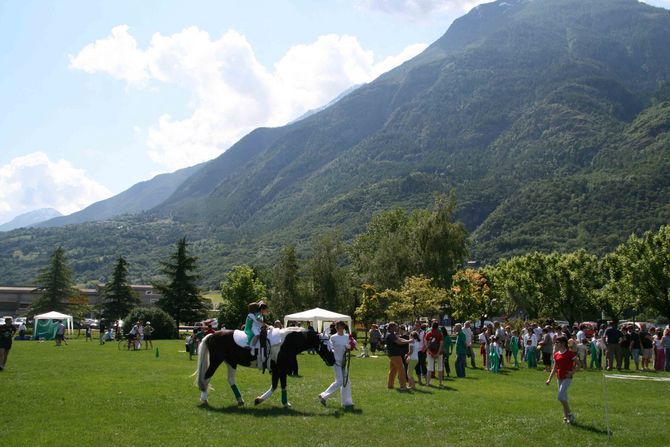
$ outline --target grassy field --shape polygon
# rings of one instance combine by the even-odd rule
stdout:
[[[191,374],[195,368],[195,361],[189,361],[181,341],[157,341],[159,356],[154,351],[120,352],[114,342],[103,346],[77,339],[58,349],[52,342],[15,342],[5,371],[0,372],[0,390],[4,411],[0,424],[3,445],[96,446],[180,446],[200,444],[230,446],[262,445],[321,446],[341,445],[368,446],[435,445],[439,446],[510,445],[667,445],[667,425],[670,415],[670,382],[607,380],[606,385],[601,372],[588,370],[577,375],[569,394],[578,423],[572,426],[564,426],[554,383],[547,388],[545,372],[510,369],[496,375],[480,370],[467,370],[468,378],[448,381],[444,389],[423,387],[409,394],[385,389],[387,358],[352,359],[351,374],[355,411],[341,411],[338,395],[329,400],[327,409],[318,404],[317,396],[332,380],[332,372],[318,357],[304,354],[299,357],[301,378],[289,378],[289,397],[293,407],[287,411],[281,407],[279,392],[261,406],[253,407],[253,398],[269,387],[270,376],[241,367],[237,382],[248,405],[237,409],[223,369],[214,376],[209,408],[200,406]],[[608,437],[603,396],[606,390],[608,397],[608,414],[613,436]],[[668,373],[648,373],[654,377],[670,377]]]

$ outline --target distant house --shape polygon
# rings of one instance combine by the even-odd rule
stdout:
[[[5,286],[0,286],[0,315],[9,315],[18,316],[27,314],[31,304],[40,298],[40,292],[35,287],[23,286],[19,287]],[[69,304],[74,305],[89,305],[96,306],[102,304],[103,299],[102,294],[103,284],[99,284],[94,288],[79,288],[80,296],[74,296],[69,299]],[[141,305],[147,307],[155,305],[162,296],[150,285],[131,285],[131,287],[137,294],[141,301]]]

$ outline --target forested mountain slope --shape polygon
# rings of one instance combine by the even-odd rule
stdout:
[[[304,248],[312,236],[337,227],[347,239],[358,233],[375,212],[397,206],[410,208],[428,205],[435,191],[457,190],[458,216],[473,233],[472,257],[486,261],[531,250],[565,250],[584,247],[599,254],[614,247],[632,232],[653,229],[670,220],[668,208],[670,149],[669,141],[670,11],[630,0],[508,0],[481,5],[453,23],[446,34],[416,58],[362,86],[327,109],[279,129],[257,129],[189,178],[164,203],[124,224],[142,243],[145,258],[165,251],[166,234],[185,233],[204,262],[204,274],[214,277],[237,261],[270,265],[279,246],[290,242]],[[0,238],[0,245],[21,253],[13,258],[43,258],[48,241],[60,239],[74,251],[83,241],[57,233],[25,232]],[[91,246],[88,255],[104,260],[113,249]],[[117,223],[86,227],[90,232],[107,231],[110,238]],[[81,275],[99,270],[80,267]],[[19,279],[23,267],[13,267]],[[35,267],[25,260],[26,272]],[[25,252],[25,243],[35,251]]]

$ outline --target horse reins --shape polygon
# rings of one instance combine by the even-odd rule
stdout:
[[[343,356],[341,368],[342,368],[343,380],[343,387],[346,387],[348,383],[351,358],[351,351],[349,350],[345,350],[345,352]]]

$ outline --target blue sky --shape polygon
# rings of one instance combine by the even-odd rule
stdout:
[[[119,192],[158,173],[167,172],[213,158],[255,127],[283,125],[310,109],[321,106],[352,85],[367,82],[413,56],[442,35],[453,20],[479,3],[471,0],[439,0],[167,1],[73,1],[0,1],[0,99],[5,108],[0,120],[0,224],[29,210],[51,206],[67,214]],[[653,4],[670,7],[670,0],[649,0]]]

